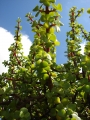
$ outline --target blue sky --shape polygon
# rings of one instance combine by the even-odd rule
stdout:
[[[3,71],[5,71],[5,69],[1,64],[3,60],[8,59],[9,55],[8,50],[7,50],[10,45],[10,44],[14,42],[13,39],[14,32],[15,30],[14,26],[16,25],[16,21],[18,17],[20,17],[22,21],[21,24],[23,28],[22,31],[22,37],[23,41],[22,43],[24,47],[25,55],[27,55],[29,50],[29,48],[33,41],[34,33],[32,33],[30,24],[27,21],[25,17],[26,13],[31,12],[32,14],[36,14],[32,12],[32,9],[37,5],[39,5],[39,0],[0,0],[0,46],[1,44],[0,49],[0,74]],[[78,8],[76,9],[85,8],[85,11],[79,19],[78,17],[78,22],[84,26],[87,31],[89,31],[90,21],[89,14],[86,13],[87,8],[89,8],[90,6],[90,0],[56,0],[56,3],[61,3],[62,5],[63,10],[60,13],[62,17],[60,20],[65,25],[59,29],[61,29],[61,32],[56,34],[57,36],[57,38],[60,42],[60,46],[57,47],[56,55],[57,57],[57,64],[62,64],[66,62],[67,62],[67,58],[65,57],[66,45],[66,32],[68,32],[70,28],[69,27],[69,16],[68,16],[70,8],[74,6],[75,6]],[[83,47],[83,44],[82,45]]]

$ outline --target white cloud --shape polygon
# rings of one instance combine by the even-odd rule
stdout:
[[[8,60],[9,58],[9,53],[8,49],[10,46],[14,41],[14,37],[10,32],[5,29],[1,27],[0,28],[0,75],[2,72],[6,72],[7,70],[6,66],[5,68],[4,65],[1,63],[5,60]],[[22,42],[24,55],[28,55],[30,47],[32,43],[30,40],[28,35],[24,34],[24,36],[22,33]]]
[[[32,44],[32,42],[30,40],[28,35],[23,35],[22,38],[22,43],[24,51],[24,55],[26,55],[27,56],[29,52],[30,48],[30,47]]]
[[[81,54],[84,54],[84,48],[86,43],[84,41],[81,45],[80,43],[81,47]]]

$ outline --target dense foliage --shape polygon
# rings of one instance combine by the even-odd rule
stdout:
[[[27,19],[32,26],[32,31],[35,32],[33,44],[30,48],[29,55],[25,57],[22,51],[23,47],[21,43],[21,35],[20,31],[23,27],[19,25],[21,21],[18,17],[14,39],[15,41],[8,49],[10,53],[9,61],[4,60],[3,64],[8,68],[8,72],[0,74],[0,115],[3,120],[82,120],[90,120],[90,33],[86,31],[82,25],[77,22],[77,19],[81,14],[84,10],[83,8],[80,10],[76,11],[76,7],[72,7],[69,12],[70,20],[70,24],[71,30],[67,34],[67,40],[66,38],[67,45],[67,49],[66,54],[68,58],[67,63],[59,65],[56,64],[56,46],[60,45],[56,37],[55,32],[60,32],[60,27],[64,24],[60,21],[61,15],[58,13],[62,11],[62,4],[55,4],[55,0],[40,0],[41,6],[37,6],[32,10],[36,12],[36,17],[40,15],[38,20],[34,20],[34,18],[30,12],[26,14]],[[86,40],[85,51],[83,56],[81,53],[81,47],[80,45],[82,41],[81,36]],[[88,9],[87,12],[90,13],[90,9]]]

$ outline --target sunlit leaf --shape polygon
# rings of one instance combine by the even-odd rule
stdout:
[[[90,14],[90,8],[88,8],[87,11],[88,14]]]
[[[39,10],[39,6],[38,5],[32,10],[34,11],[38,11]]]

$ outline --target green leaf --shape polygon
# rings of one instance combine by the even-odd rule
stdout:
[[[27,118],[29,118],[29,120],[30,120],[30,113],[28,112],[27,112],[24,117]]]
[[[85,95],[85,92],[81,91],[80,94],[80,95],[83,99]]]
[[[49,20],[50,24],[51,23],[53,22],[55,18],[54,17],[50,17]]]
[[[40,19],[43,23],[44,21],[45,23],[46,19],[45,15],[42,15]]]
[[[88,8],[87,11],[88,14],[90,14],[90,8]]]
[[[49,31],[50,34],[53,34],[55,30],[54,29],[52,26]]]
[[[62,5],[60,4],[57,5],[57,10],[60,11],[62,11]]]
[[[25,107],[23,107],[19,110],[23,112],[23,113],[27,113],[28,111],[29,110]]]
[[[60,20],[60,26],[64,26],[64,25]]]
[[[39,6],[38,5],[32,10],[34,11],[38,11],[39,10]]]
[[[42,61],[40,58],[36,63],[37,66],[40,65],[40,64]]]
[[[45,6],[50,6],[50,2],[48,0],[44,0],[43,3]]]
[[[51,47],[52,46],[52,42],[48,42],[46,43],[47,47]]]
[[[69,108],[67,110],[67,114],[70,115],[73,113],[73,110]]]
[[[59,11],[62,11],[62,5],[61,4],[55,5],[57,4],[52,3],[53,8],[54,8]]]
[[[82,88],[86,91],[84,92],[88,92],[89,94],[90,90],[90,85],[86,85]]]
[[[37,21],[35,21],[37,20],[33,21],[32,27],[35,27],[37,25]]]
[[[48,0],[52,3],[55,3],[57,1],[55,0]]]
[[[40,65],[42,67],[47,67],[48,65],[49,64],[45,61],[42,61]]]
[[[16,110],[14,114],[16,120],[17,119],[19,118],[19,111]]]
[[[22,117],[23,119],[24,115],[23,110],[22,112],[21,110],[19,115],[21,119]]]
[[[62,98],[61,102],[65,107],[69,102],[68,98]]]
[[[71,85],[67,82],[65,82],[63,86],[64,89],[68,89],[70,86]]]
[[[60,112],[59,110],[57,114],[61,117],[65,117],[66,113],[66,110],[65,109],[61,109]]]
[[[52,3],[52,7],[56,9],[57,9],[57,8],[56,4]]]
[[[47,72],[48,71],[50,70],[50,66],[48,66],[44,68]]]
[[[49,15],[53,17],[49,17],[52,18],[56,18],[54,17],[55,13],[56,12],[50,12]]]
[[[56,109],[54,108],[52,108],[50,112],[51,117],[52,116],[56,116]]]
[[[49,78],[49,75],[47,74],[43,74],[43,79],[45,80]]]
[[[50,41],[55,41],[56,39],[56,35],[54,34],[48,34],[48,39],[52,40]]]
[[[83,88],[83,86],[81,86],[77,88],[77,92],[78,90],[80,92]]]
[[[58,46],[60,45],[60,42],[56,40],[54,43],[57,47]]]
[[[76,104],[74,104],[70,103],[69,105],[68,103],[68,107],[74,111],[76,110]]]
[[[30,16],[29,15],[28,12],[25,16],[26,17]]]
[[[63,104],[61,103],[59,103],[56,107],[57,110],[63,109]]]
[[[33,70],[35,68],[35,64],[32,64],[31,67]]]
[[[0,87],[0,95],[4,94],[4,90]]]
[[[19,19],[18,17],[17,22],[19,22],[20,24],[21,20],[20,17]]]
[[[29,113],[27,108],[24,107],[20,109],[20,115],[19,113],[20,118],[26,118],[26,120],[29,120],[30,118],[30,113]]]
[[[57,104],[61,103],[60,98],[58,97],[56,97],[54,103]]]
[[[42,3],[45,1],[43,0],[38,1],[41,3]]]
[[[36,18],[39,14],[39,11],[38,11],[35,16]]]
[[[48,72],[44,69],[41,69],[41,73],[46,73]]]

